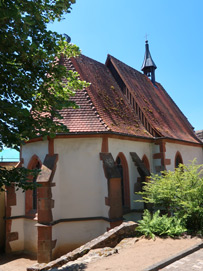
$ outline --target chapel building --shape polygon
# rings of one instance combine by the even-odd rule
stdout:
[[[156,66],[150,54],[148,42],[146,40],[144,61],[140,72],[108,54],[105,65],[83,55],[72,59],[61,58],[61,64],[67,68],[79,73],[80,79],[92,83],[86,89],[78,90],[73,98],[79,109],[65,108],[61,111],[62,121],[69,129],[69,133],[57,133],[54,139],[44,140],[40,137],[29,141],[21,148],[21,165],[29,169],[40,168],[41,173],[35,181],[42,185],[35,191],[27,191],[23,193],[12,188],[8,188],[6,212],[6,252],[19,251],[25,251],[37,253],[38,262],[47,262],[75,248],[96,237],[125,220],[132,220],[136,221],[141,218],[145,205],[136,201],[140,197],[134,193],[142,190],[143,181],[152,173],[159,173],[163,170],[174,170],[180,162],[186,164],[195,158],[199,164],[203,164],[203,144],[196,135],[190,123],[162,86],[155,79]]]

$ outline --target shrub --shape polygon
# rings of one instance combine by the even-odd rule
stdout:
[[[147,237],[155,238],[155,235],[162,236],[168,236],[172,237],[177,236],[181,234],[186,231],[186,229],[182,220],[175,217],[169,217],[165,215],[160,216],[160,212],[159,210],[152,215],[151,216],[150,212],[147,210],[144,211],[143,219],[140,221],[138,221],[139,225],[136,229],[137,232],[142,234],[146,236]]]
[[[195,160],[188,165],[184,165],[180,164],[178,168],[173,171],[163,171],[161,175],[155,174],[150,177],[149,181],[144,184],[143,188],[143,192],[139,192],[142,196],[142,202],[148,203],[152,203],[155,207],[159,209],[163,208],[168,214],[168,216],[174,216],[183,221],[188,231],[197,233],[203,233],[203,169],[203,165],[197,165]]]

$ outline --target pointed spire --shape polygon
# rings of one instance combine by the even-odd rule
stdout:
[[[145,46],[145,55],[143,64],[141,68],[141,69],[144,73],[146,75],[151,77],[151,80],[154,85],[155,83],[155,70],[157,67],[152,59],[149,49],[148,39],[147,41],[146,39]]]

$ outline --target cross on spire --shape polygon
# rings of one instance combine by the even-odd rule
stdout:
[[[148,41],[148,36],[150,35],[146,33],[145,36],[145,41]]]

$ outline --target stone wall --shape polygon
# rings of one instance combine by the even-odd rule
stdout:
[[[137,227],[137,223],[130,221],[129,222],[125,222],[118,226],[112,229],[100,236],[96,238],[82,246],[51,262],[47,264],[35,264],[34,266],[27,268],[27,271],[37,271],[50,270],[50,269],[59,267],[71,261],[73,261],[83,256],[88,253],[91,249],[94,249],[108,247],[115,247],[122,239],[135,236],[136,235],[135,228]]]

